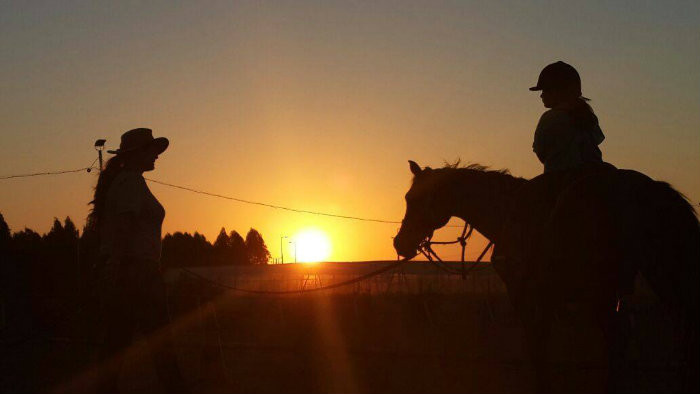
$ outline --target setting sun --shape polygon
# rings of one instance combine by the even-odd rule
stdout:
[[[296,258],[297,262],[303,262],[308,263],[324,261],[330,256],[331,250],[331,244],[329,239],[325,232],[317,229],[306,229],[295,235],[292,242],[295,248]]]

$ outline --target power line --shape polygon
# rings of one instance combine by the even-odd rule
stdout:
[[[74,173],[84,171],[88,172],[94,168],[91,166],[89,167],[85,167],[77,169],[69,170],[56,171],[46,172],[33,173],[29,174],[23,174],[4,176],[0,177],[0,181],[1,180],[16,178],[22,178],[39,176],[48,175],[57,175],[61,174]]]
[[[324,212],[300,209],[262,202],[249,200],[200,190],[184,186],[177,185],[148,178],[144,178],[150,182],[195,193],[242,203],[261,206],[276,209],[299,213],[311,214],[321,216],[331,217],[341,219],[380,223],[391,224],[401,224],[401,221],[397,221],[336,214]],[[49,175],[55,175],[80,172],[85,171],[90,172],[94,167],[94,161],[90,166],[72,170],[68,170],[12,175],[0,177],[0,180],[31,177]],[[463,227],[457,225],[444,227]]]
[[[194,189],[189,187],[181,186],[159,181],[148,178],[144,178],[151,182],[196,193],[210,196],[239,202],[247,204],[262,206],[277,209],[300,213],[304,213],[337,218],[362,221],[383,223],[392,224],[401,224],[401,221],[393,221],[380,219],[366,218],[353,216],[334,214],[288,207],[267,203],[252,201],[229,196],[222,195]]]
[[[229,200],[248,204],[262,206],[270,208],[284,210],[299,213],[303,213],[336,218],[361,221],[381,223],[392,224],[401,224],[401,221],[394,221],[381,219],[367,218],[345,215],[335,214],[317,211],[305,210],[267,203],[254,201],[208,192],[187,187],[168,183],[148,178],[144,178],[147,180],[154,183],[166,186],[188,191],[195,193]],[[451,225],[446,227],[463,227],[460,225]]]
[[[400,221],[393,221],[380,219],[366,218],[344,215],[334,214],[293,208],[261,202],[247,200],[199,190],[187,187],[164,182],[148,178],[144,179],[154,183],[196,193],[243,203],[248,204],[261,206],[289,211],[293,212],[311,214],[330,217],[352,220],[392,224],[400,224]],[[78,168],[80,169],[24,174],[12,175],[0,177],[0,180],[15,178],[22,178],[49,175],[54,175],[70,173],[74,173],[82,171],[90,171],[93,167],[94,163],[89,167]]]

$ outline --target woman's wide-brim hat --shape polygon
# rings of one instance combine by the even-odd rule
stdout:
[[[118,155],[123,153],[152,148],[159,154],[166,150],[169,145],[169,140],[164,137],[153,138],[152,130],[147,128],[137,128],[125,132],[121,137],[121,142],[118,150],[108,150],[108,153],[116,154]]]

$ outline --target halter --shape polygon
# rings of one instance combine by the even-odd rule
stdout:
[[[490,241],[478,257],[476,261],[467,269],[466,267],[465,256],[467,242],[471,235],[474,229],[474,227],[465,222],[463,230],[460,236],[455,241],[432,241],[432,235],[428,236],[425,240],[420,243],[418,250],[422,254],[432,263],[441,269],[451,274],[461,274],[462,279],[466,279],[466,275],[474,269],[484,256],[494,243]],[[459,272],[445,265],[443,261],[432,248],[432,245],[444,245],[455,244],[458,243],[462,246],[461,255],[462,270]]]

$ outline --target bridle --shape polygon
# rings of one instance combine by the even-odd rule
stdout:
[[[465,221],[463,229],[460,236],[454,241],[432,241],[433,231],[429,232],[429,235],[422,241],[418,244],[418,251],[426,257],[428,261],[435,265],[442,270],[451,274],[461,274],[462,279],[466,279],[466,275],[474,269],[481,261],[487,252],[493,245],[493,241],[489,240],[489,242],[480,254],[474,263],[467,269],[465,258],[467,243],[473,232],[474,227]],[[461,259],[462,267],[461,271],[456,270],[446,265],[444,262],[432,248],[432,245],[449,245],[459,243],[461,247]],[[435,224],[428,226],[432,228],[441,227],[447,223],[437,224],[442,221],[437,220],[433,211],[429,209],[428,214],[428,222]],[[431,194],[430,198],[428,206],[431,206],[435,196]]]
[[[461,235],[455,241],[432,241],[432,234],[427,237],[419,244],[418,251],[426,257],[429,261],[437,266],[444,271],[453,274],[461,274],[462,279],[466,279],[466,275],[473,270],[482,259],[486,253],[493,245],[493,241],[489,241],[489,242],[473,264],[467,269],[465,259],[465,254],[468,240],[473,233],[474,227],[465,222]],[[461,244],[461,259],[462,267],[461,271],[457,271],[445,265],[443,261],[432,248],[432,245],[444,245],[455,244],[457,243]]]

